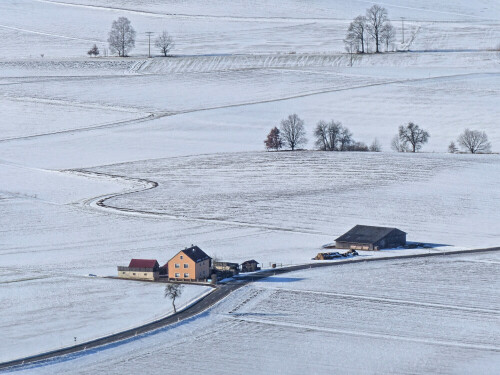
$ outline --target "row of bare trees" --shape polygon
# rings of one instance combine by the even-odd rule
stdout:
[[[361,142],[356,142],[351,131],[341,123],[333,120],[327,122],[322,120],[317,123],[314,132],[315,140],[315,144],[318,150],[327,151],[372,151],[376,152],[381,151],[381,146],[376,139],[370,147]],[[268,135],[264,143],[267,150],[279,150],[286,147],[293,151],[307,143],[306,133],[303,120],[296,114],[292,114],[281,121],[280,128],[274,127]]]
[[[352,132],[340,122],[333,120],[328,122],[321,120],[317,124],[314,130],[315,145],[318,150],[327,151],[366,151],[379,152],[383,149],[377,139],[369,146],[362,142],[358,142],[354,140]],[[307,140],[304,122],[297,114],[293,114],[282,120],[279,127],[272,128],[264,143],[267,150],[279,150],[283,148],[287,148],[293,151],[307,144]],[[400,126],[391,143],[391,148],[398,152],[418,152],[429,141],[430,133],[413,122]],[[467,129],[458,137],[457,142],[465,152],[476,153],[491,153],[491,145],[485,132]],[[451,154],[460,152],[454,141],[450,143],[448,150]]]
[[[388,51],[391,43],[395,40],[396,32],[389,19],[387,9],[378,5],[374,5],[366,11],[366,15],[360,15],[353,20],[349,25],[346,37],[344,41],[347,50],[350,54],[355,53],[365,53],[369,52],[368,48],[368,44],[371,39],[374,43],[376,53],[381,52],[380,45],[385,45],[385,50]]]
[[[122,57],[128,56],[128,53],[135,47],[136,35],[135,29],[133,28],[129,19],[125,17],[119,17],[117,20],[113,21],[111,29],[108,36],[108,43],[111,51]],[[162,55],[166,57],[170,51],[174,46],[173,38],[164,30],[154,41],[154,45]],[[92,57],[97,57],[100,53],[99,49],[96,44],[86,53]]]

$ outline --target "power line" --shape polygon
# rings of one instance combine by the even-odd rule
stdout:
[[[148,57],[151,58],[151,35],[155,33],[151,32],[147,32],[145,33],[148,37]]]

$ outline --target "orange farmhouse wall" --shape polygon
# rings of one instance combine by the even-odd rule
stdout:
[[[209,259],[196,263],[190,258],[181,251],[169,261],[167,266],[168,270],[168,278],[173,279],[194,280],[201,279],[205,279],[209,277],[210,262]],[[175,264],[179,264],[179,268],[175,268]],[[180,275],[176,277],[176,273]],[[186,272],[189,276],[185,276]],[[185,264],[187,266],[185,269]]]

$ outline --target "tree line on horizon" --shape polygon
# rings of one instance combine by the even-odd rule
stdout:
[[[379,152],[383,150],[377,138],[368,147],[364,142],[355,141],[352,132],[340,122],[333,120],[327,122],[320,119],[314,129],[314,142],[317,150],[324,151],[364,151]],[[272,128],[264,141],[265,148],[269,151],[278,151],[284,148],[295,151],[300,149],[308,143],[304,120],[296,114],[292,114],[281,120],[280,125]],[[413,122],[404,125],[399,126],[398,132],[391,141],[391,150],[398,152],[418,152],[429,141],[430,133]],[[485,132],[476,130],[465,129],[463,133],[458,137],[457,142],[465,153],[491,153],[491,145]],[[448,152],[456,154],[460,151],[453,141],[448,147]]]
[[[136,36],[137,34],[134,28],[133,28],[129,19],[125,17],[119,17],[117,20],[113,21],[107,40],[110,50],[115,53],[120,57],[126,57],[131,50],[135,47]],[[154,39],[153,44],[164,57],[168,57],[168,54],[175,45],[172,37],[164,30]],[[98,47],[95,43],[92,48],[86,53],[92,57],[96,57],[101,54]]]

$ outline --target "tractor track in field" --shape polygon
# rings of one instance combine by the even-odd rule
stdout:
[[[138,216],[155,219],[162,219],[182,221],[208,223],[218,225],[232,226],[261,229],[272,231],[289,232],[313,235],[321,235],[325,233],[315,231],[298,230],[291,228],[275,227],[271,226],[234,221],[184,216],[152,211],[138,210],[131,208],[114,206],[106,202],[112,199],[123,196],[142,192],[154,189],[160,185],[156,182],[151,180],[139,178],[133,178],[124,176],[108,174],[100,172],[89,171],[84,169],[66,170],[65,172],[84,176],[126,181],[132,184],[132,188],[124,192],[108,194],[90,198],[79,203],[83,207],[110,212],[114,214],[118,214]]]
[[[389,261],[429,257],[458,255],[500,251],[500,247],[493,248],[442,252],[436,252],[385,257],[357,258],[329,262],[311,263],[286,267],[266,270],[253,274],[241,276],[236,280],[232,280],[226,283],[218,285],[212,292],[204,296],[183,310],[164,318],[124,331],[72,346],[0,363],[0,371],[8,371],[45,366],[61,361],[66,361],[93,354],[112,346],[121,345],[146,337],[146,334],[153,334],[163,328],[170,326],[175,327],[176,324],[198,318],[205,312],[235,291],[248,284],[273,276],[303,270],[354,264],[359,263]],[[498,348],[487,348],[491,350],[498,351]],[[450,343],[442,343],[447,346]]]

